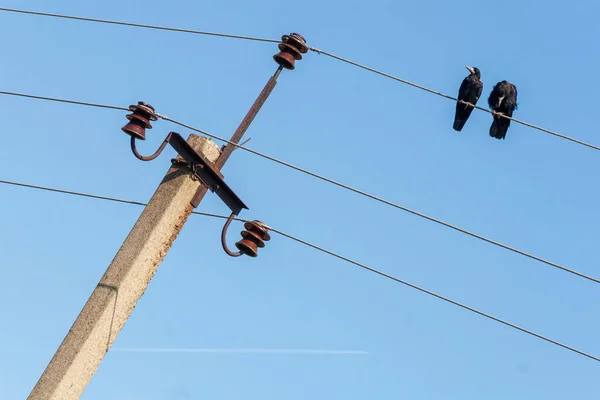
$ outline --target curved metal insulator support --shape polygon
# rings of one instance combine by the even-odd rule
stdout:
[[[171,133],[170,132],[159,147],[156,152],[149,156],[142,156],[137,150],[135,142],[136,138],[134,135],[131,135],[131,148],[133,153],[136,157],[137,158],[143,161],[150,161],[156,158],[160,155],[167,145],[168,144],[171,137]]]
[[[229,256],[236,257],[241,256],[243,253],[240,251],[236,252],[232,252],[228,247],[226,241],[226,237],[227,231],[232,221],[236,214],[232,213],[225,224],[222,230],[221,236],[221,240],[222,246],[224,250]]]

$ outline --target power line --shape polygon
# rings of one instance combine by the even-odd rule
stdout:
[[[457,226],[436,218],[371,194],[297,166],[241,145],[232,142],[221,137],[168,117],[159,113],[154,113],[160,118],[217,140],[231,144],[250,153],[316,178],[374,200],[452,229],[491,244],[550,266],[600,284],[600,279],[598,279],[561,265],[499,242]],[[88,106],[128,110],[127,108],[112,106],[101,104],[81,102],[48,97],[35,96],[25,95],[28,97],[52,101],[56,101]],[[0,94],[5,94],[22,96],[24,95],[11,92],[6,92],[0,91]]]
[[[502,117],[523,125],[587,147],[596,150],[600,150],[600,147],[566,135],[499,113],[487,109],[470,103],[467,103],[454,97],[395,76],[378,70],[326,51],[313,47],[308,47],[311,51],[330,57],[334,59],[402,83],[412,86],[419,89],[453,101],[468,104],[481,111]],[[195,34],[264,42],[275,43],[279,43],[280,40],[261,38],[248,36],[202,31],[195,30],[125,22],[92,18],[73,16],[61,14],[49,13],[7,8],[1,7],[0,11],[67,19],[127,26]]]
[[[0,91],[0,94],[22,97],[49,101],[65,103],[79,105],[102,108],[113,109],[117,110],[128,111],[129,109],[124,107],[102,104],[63,99],[52,97],[47,97],[21,93],[15,92],[4,91]]]
[[[499,323],[548,342],[579,354],[592,359],[600,362],[600,358],[584,352],[524,328],[481,311],[474,308],[411,283],[400,279],[381,271],[326,249],[273,228],[269,227],[270,230],[295,241],[312,248],[325,253],[342,260],[389,279],[449,303]]]
[[[497,113],[491,110],[465,102],[454,97],[428,88],[423,86],[378,70],[328,52],[312,47],[310,49],[318,54],[322,54],[337,60],[366,70],[385,77],[414,87],[447,99],[465,104],[469,104],[475,108],[482,111],[505,118],[528,127],[556,136],[596,150],[600,150],[600,147],[548,129],[514,118],[505,115],[501,113]]]
[[[249,148],[233,143],[218,136],[172,119],[163,115],[157,114],[159,117],[191,130],[198,132],[218,140],[233,144],[237,147],[271,161],[324,181],[337,186],[374,200],[420,217],[452,229],[462,233],[518,254],[553,267],[600,284],[600,279],[595,278],[577,271],[518,249],[504,244],[436,218],[390,201],[384,199],[361,190],[339,182],[297,166]]]
[[[8,8],[1,7],[0,11],[12,12],[17,13],[41,16],[84,21],[117,25],[143,28],[177,32],[231,38],[263,42],[280,43],[280,40],[268,39],[248,36],[228,34],[194,30],[145,24],[134,23],[102,19],[82,17],[59,14],[32,11]]]
[[[4,180],[0,180],[0,183],[9,185],[22,187],[35,189],[59,193],[84,197],[92,198],[109,201],[122,203],[141,206],[146,206],[147,203],[140,202],[120,199],[118,198],[103,196],[85,193],[59,189],[47,187],[36,185],[27,184],[13,181]]]
[[[3,180],[0,179],[0,184],[4,184],[21,187],[34,189],[70,195],[91,198],[108,201],[140,206],[146,206],[148,203],[121,199],[119,198],[97,195],[82,192],[65,190],[42,186],[22,183],[13,181]],[[225,219],[230,217],[217,214],[193,211],[193,214]],[[242,222],[248,222],[248,220],[239,218],[234,218],[234,220]]]
[[[568,350],[596,361],[600,362],[600,358],[524,328],[479,310],[406,281],[334,252],[267,225],[269,230],[289,239],[354,265],[421,292],[489,319],[537,338]],[[142,206],[146,206],[146,203],[121,199],[112,197],[96,195],[85,193],[65,190],[5,180],[0,180],[0,183],[5,184],[54,192],[122,203]],[[222,215],[195,211],[192,214],[207,216],[215,218],[226,219],[230,217]],[[238,218],[234,218],[238,221],[247,222],[248,220]]]

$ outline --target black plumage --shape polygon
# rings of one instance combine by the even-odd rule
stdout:
[[[468,102],[475,105],[479,99],[483,88],[483,84],[480,79],[481,77],[480,70],[475,67],[471,67],[467,66],[466,68],[470,71],[470,75],[464,78],[458,92],[458,99]],[[453,129],[457,131],[461,131],[473,110],[475,107],[464,104],[465,103],[456,102],[456,108]]]
[[[517,90],[516,86],[504,80],[495,85],[488,99],[489,106],[493,111],[501,113],[509,117],[513,117],[513,112],[517,107]],[[490,128],[489,136],[499,139],[504,139],[510,124],[511,120],[494,114],[493,117],[493,122]]]

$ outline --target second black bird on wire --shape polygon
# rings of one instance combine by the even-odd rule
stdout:
[[[495,85],[488,99],[488,103],[491,109],[497,113],[501,113],[511,118],[514,110],[517,108],[517,89],[515,85],[504,80]],[[494,113],[493,118],[493,122],[490,128],[489,136],[499,139],[504,139],[511,121],[510,119],[504,118]]]

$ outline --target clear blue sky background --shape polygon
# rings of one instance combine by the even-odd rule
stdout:
[[[219,244],[222,221],[196,216],[189,220],[83,396],[84,400],[235,399],[578,399],[599,397],[599,364],[275,235],[257,259],[226,257]],[[513,123],[504,142],[488,137],[491,115],[476,110],[461,134],[451,129],[455,103],[313,53],[282,74],[276,89],[248,132],[250,147],[597,277],[600,273],[597,260],[600,153]],[[455,96],[468,64],[480,67],[485,86],[481,106],[495,83],[505,78],[518,86],[520,107],[514,116],[600,145],[596,99],[600,62],[597,50],[599,4],[591,0],[576,3],[510,0],[503,2],[424,0],[416,2],[374,0],[369,2],[277,1],[115,1],[56,2],[4,0],[1,6],[274,38],[293,31],[303,34],[310,44]],[[238,150],[223,170],[227,181],[251,208],[241,216],[262,221],[385,271],[594,354],[600,355],[599,286]],[[124,106],[143,100],[154,105],[157,111],[222,136],[230,136],[274,69],[277,45],[13,14],[0,12],[2,89]],[[0,336],[0,399],[25,399],[143,209],[139,207],[0,185],[0,302],[3,315]],[[149,164],[134,159],[122,128],[126,113],[0,95],[1,134],[0,178],[147,202],[169,166],[173,149]],[[370,352],[362,355],[183,354],[118,352],[125,348],[199,348],[344,349]],[[142,149],[151,150],[172,128],[187,137],[190,132],[163,121],[155,123]],[[213,194],[205,199],[198,211],[229,212]],[[231,228],[230,242],[236,241],[239,222]]]

